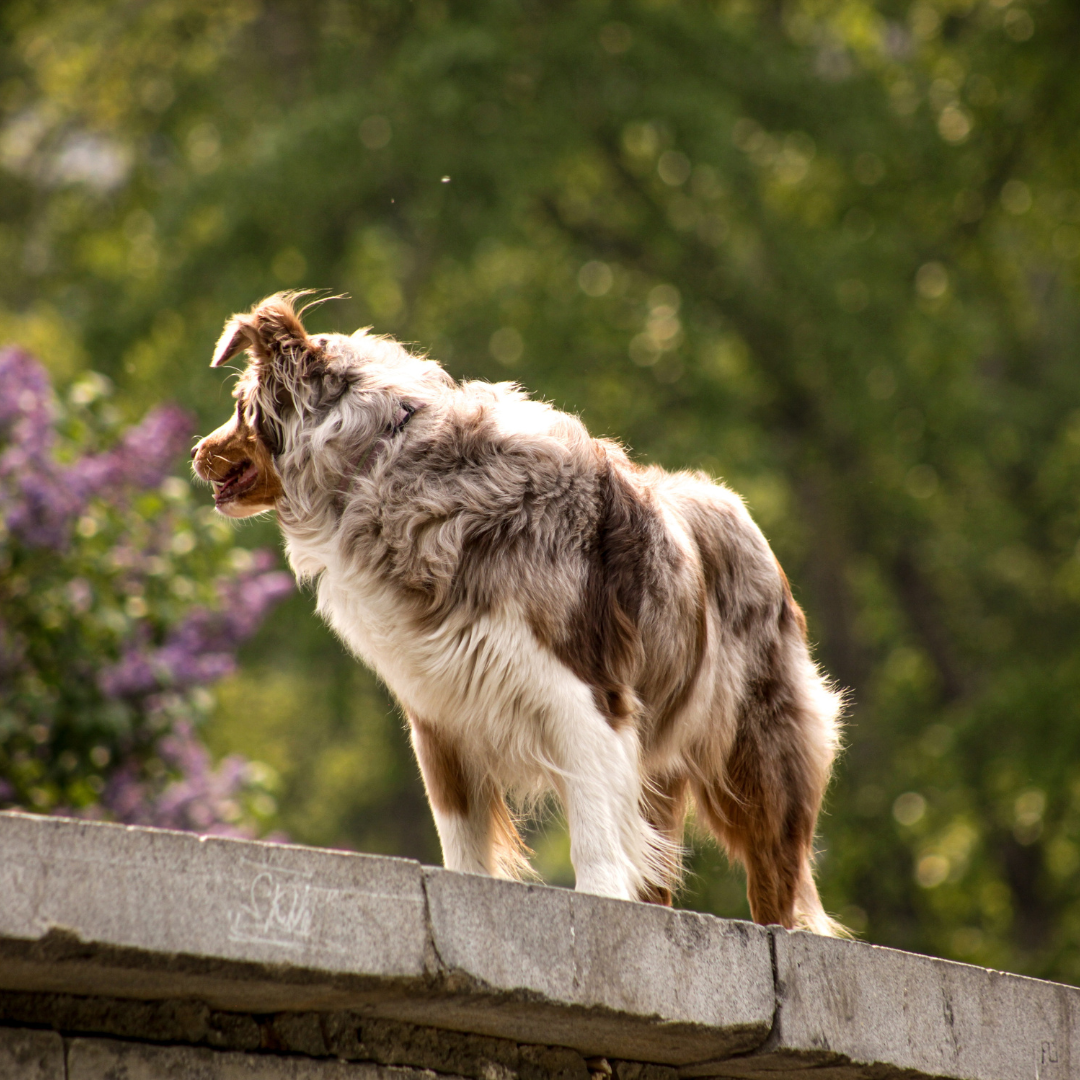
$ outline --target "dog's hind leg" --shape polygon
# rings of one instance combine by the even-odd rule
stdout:
[[[426,722],[410,716],[412,741],[420,766],[442,848],[444,865],[449,869],[517,879],[528,873],[527,850],[521,840],[502,794],[488,778],[478,778],[472,775],[453,741]]]
[[[746,870],[748,899],[754,921],[763,924],[779,924],[789,929],[800,927],[824,934],[843,932],[824,912],[814,882],[811,863],[816,820],[828,774],[820,738],[814,743],[814,720],[793,704],[789,710],[782,710],[766,724],[760,716],[741,726],[727,760],[723,776],[706,783],[695,781],[693,793],[706,822],[730,855],[742,862]]]
[[[790,929],[795,926],[795,899],[803,862],[809,860],[813,821],[793,807],[794,813],[776,815],[775,800],[760,788],[759,778],[736,773],[723,781],[704,786],[695,785],[695,798],[704,820],[731,858],[743,863],[747,878],[747,894],[753,919],[760,924],[778,924]]]

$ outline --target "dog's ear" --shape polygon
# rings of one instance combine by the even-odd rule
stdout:
[[[230,360],[241,351],[250,345],[251,341],[248,335],[248,328],[241,322],[242,316],[237,315],[231,318],[227,323],[216,345],[210,366],[215,369]]]
[[[234,315],[227,323],[214,351],[210,367],[218,367],[245,349],[249,350],[254,360],[271,363],[285,356],[296,359],[315,353],[315,345],[308,336],[294,305],[295,299],[305,294],[301,292],[283,292],[268,297],[257,304],[248,313]]]

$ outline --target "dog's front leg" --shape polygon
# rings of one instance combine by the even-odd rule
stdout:
[[[413,745],[418,759],[442,848],[444,866],[449,869],[475,873],[492,874],[497,870],[493,859],[490,799],[471,775],[454,741],[428,722],[409,716]]]
[[[463,813],[453,810],[441,809],[432,801],[432,811],[440,841],[444,867],[452,870],[490,875],[494,874],[491,855],[487,814],[479,815],[473,807]]]
[[[663,840],[645,821],[641,812],[642,787],[637,736],[630,723],[616,731],[595,707],[590,690],[574,678],[575,686],[566,688],[560,707],[553,711],[554,740],[561,774],[557,782],[564,803],[571,839],[571,855],[578,891],[630,900],[645,898],[653,885],[662,886]]]

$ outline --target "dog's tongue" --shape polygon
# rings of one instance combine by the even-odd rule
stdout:
[[[258,472],[257,466],[253,463],[249,463],[245,469],[236,475],[227,479],[217,493],[215,501],[219,502],[236,494],[252,484],[256,479]]]

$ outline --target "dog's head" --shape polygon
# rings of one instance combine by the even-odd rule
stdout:
[[[228,517],[241,518],[273,510],[284,490],[272,456],[280,446],[282,416],[288,402],[287,386],[304,367],[317,364],[318,345],[307,334],[294,308],[292,294],[278,294],[263,301],[247,313],[235,315],[227,324],[216,346],[211,366],[218,367],[246,349],[250,363],[235,387],[236,410],[228,421],[198,443],[192,453],[195,474],[213,486],[216,508]]]
[[[380,434],[395,431],[431,396],[429,390],[450,381],[445,372],[434,362],[412,355],[395,342],[360,331],[351,337],[339,334],[308,335],[294,304],[300,293],[279,293],[228,320],[210,365],[217,368],[245,350],[250,359],[235,388],[236,408],[230,420],[198,443],[192,454],[196,474],[213,485],[217,509],[227,516],[241,518],[272,510],[285,491],[275,461],[291,450],[301,429],[310,434],[319,427],[343,444],[342,452],[359,460]]]

